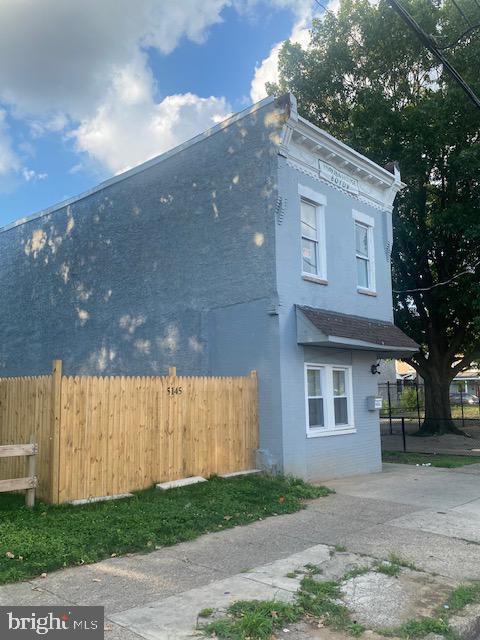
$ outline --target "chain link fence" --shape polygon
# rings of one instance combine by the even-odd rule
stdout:
[[[380,416],[380,424],[383,451],[403,451],[423,453],[439,453],[457,455],[480,455],[480,404],[479,397],[473,394],[464,393],[460,390],[451,390],[450,397],[452,418],[456,427],[466,434],[462,435],[449,433],[440,435],[422,436],[417,435],[425,417],[425,400],[424,385],[408,381],[399,381],[395,383],[382,383],[378,385],[378,393],[383,401]],[[446,415],[445,421],[450,420]]]

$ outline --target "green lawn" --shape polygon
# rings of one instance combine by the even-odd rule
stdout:
[[[383,462],[410,464],[429,464],[433,467],[454,468],[472,464],[480,463],[480,456],[465,456],[441,454],[431,454],[395,452],[383,451],[382,456]]]
[[[213,478],[206,482],[163,492],[153,489],[137,493],[131,498],[79,506],[52,506],[39,504],[31,511],[24,506],[24,496],[17,494],[0,494],[0,584],[27,579],[62,567],[95,562],[112,555],[120,555],[134,551],[151,551],[158,547],[193,539],[202,534],[252,522],[270,516],[298,511],[303,507],[302,500],[326,495],[331,492],[326,487],[315,487],[297,479],[281,477],[246,476],[229,479]]]

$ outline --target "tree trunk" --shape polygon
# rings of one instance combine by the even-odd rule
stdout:
[[[425,405],[425,416],[423,424],[417,434],[426,436],[436,434],[454,433],[461,435],[465,435],[465,433],[456,427],[455,423],[451,416],[450,397],[450,391],[451,377],[447,375],[442,376],[437,369],[434,373],[426,372],[424,379]]]

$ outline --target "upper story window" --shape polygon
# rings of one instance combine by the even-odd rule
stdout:
[[[355,234],[355,251],[357,282],[357,290],[362,293],[375,293],[376,286],[375,281],[374,231],[374,219],[359,212],[353,211]]]
[[[301,249],[302,273],[305,278],[320,282],[326,284],[326,259],[325,230],[324,209],[326,202],[326,198],[321,194],[315,192],[307,187],[299,184],[301,223]]]
[[[350,366],[340,366],[321,364],[306,364],[306,400],[307,422],[307,436],[311,437],[354,432],[353,415],[352,370]]]
[[[302,199],[301,204],[301,219],[302,241],[302,269],[303,273],[319,275],[319,247],[318,230],[317,211],[315,205],[307,201]]]

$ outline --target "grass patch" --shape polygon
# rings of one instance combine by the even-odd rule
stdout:
[[[258,640],[270,640],[274,631],[284,628],[286,624],[299,620],[302,615],[302,611],[297,605],[275,601],[238,601],[230,606],[227,611],[228,617],[202,625],[200,629],[206,635],[229,640],[244,640],[248,638]]]
[[[212,616],[214,612],[214,609],[212,608],[204,608],[206,609],[202,609],[198,614],[198,617],[203,618],[208,618]]]
[[[342,580],[342,581],[346,581],[355,578],[359,576],[364,575],[370,571],[371,571],[371,567],[364,565],[366,566],[359,566],[352,569],[343,575]]]
[[[448,610],[449,614],[456,613],[468,605],[480,602],[480,582],[474,582],[476,583],[461,585],[453,590],[447,602]]]
[[[347,551],[347,547],[343,545],[337,544],[334,548],[335,552],[342,553]]]
[[[383,451],[382,456],[383,462],[397,463],[414,465],[431,464],[432,467],[447,468],[455,468],[467,465],[480,463],[480,456],[465,456],[441,454],[431,454],[395,452]]]
[[[306,571],[310,576],[313,575],[318,575],[323,573],[323,569],[318,566],[311,563],[308,563],[304,565],[304,567]]]
[[[62,567],[95,562],[110,556],[137,551],[152,551],[157,547],[194,539],[202,534],[246,524],[270,516],[296,512],[303,507],[302,501],[327,495],[332,492],[324,487],[312,486],[298,479],[275,476],[247,476],[227,479],[215,477],[206,482],[161,492],[154,489],[138,492],[131,498],[79,506],[65,505],[57,506],[37,504],[32,510],[23,506],[24,496],[17,494],[0,494],[0,584],[24,580]]]
[[[374,564],[374,570],[379,573],[382,573],[388,576],[394,577],[398,577],[403,567],[413,570],[418,570],[414,563],[408,561],[402,558],[398,555],[394,553],[391,553],[387,561],[379,561]]]
[[[295,622],[305,617],[313,617],[335,630],[343,631],[353,636],[359,636],[365,631],[364,627],[351,619],[348,609],[339,600],[341,596],[341,584],[345,577],[340,581],[316,581],[313,576],[318,573],[316,565],[305,565],[309,573],[302,578],[294,603],[286,604],[273,601],[241,601],[233,604],[227,611],[227,617],[200,626],[200,631],[205,635],[210,636],[223,640],[270,639],[274,631],[284,627],[290,622]]]
[[[448,623],[444,620],[437,618],[424,618],[417,620],[412,620],[396,628],[382,630],[381,634],[387,637],[403,638],[409,640],[425,638],[430,633],[442,635],[447,640],[454,640],[455,637]]]

